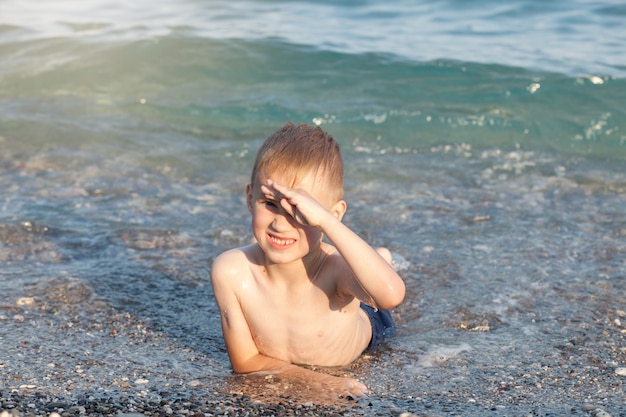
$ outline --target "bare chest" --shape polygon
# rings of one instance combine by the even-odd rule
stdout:
[[[241,298],[241,306],[258,349],[261,353],[293,363],[324,365],[332,365],[336,360],[346,361],[345,356],[354,356],[353,351],[359,350],[359,339],[360,321],[358,300],[342,301],[320,288],[312,285],[295,291],[283,291],[272,288],[260,288]]]

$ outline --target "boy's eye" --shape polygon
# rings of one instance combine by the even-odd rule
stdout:
[[[277,207],[276,203],[273,201],[269,200],[265,200],[264,203],[267,207],[273,208]]]

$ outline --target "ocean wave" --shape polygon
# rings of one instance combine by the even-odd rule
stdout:
[[[145,0],[130,2],[93,0],[88,2],[61,2],[7,1],[0,6],[0,22],[5,28],[0,34],[0,42],[4,44],[28,39],[75,38],[85,42],[128,42],[142,40],[156,40],[165,36],[208,39],[277,40],[291,44],[307,45],[323,50],[354,54],[384,53],[419,62],[446,59],[523,67],[575,75],[592,74],[621,76],[625,74],[622,58],[626,53],[626,32],[622,30],[624,8],[611,2],[557,1],[540,3],[524,0],[503,3],[490,1],[473,2],[445,1],[413,2],[398,0],[383,3],[374,1],[313,2],[307,1],[211,1],[160,2],[156,5]]]

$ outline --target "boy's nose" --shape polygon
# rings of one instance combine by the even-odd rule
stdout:
[[[277,232],[281,232],[290,230],[292,228],[292,224],[291,223],[290,218],[287,213],[279,213],[281,214],[276,214],[272,223],[272,228]]]

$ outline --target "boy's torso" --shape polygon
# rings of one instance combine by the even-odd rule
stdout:
[[[357,358],[367,346],[371,338],[371,325],[366,313],[362,310],[358,299],[341,294],[337,291],[335,271],[343,269],[333,267],[333,262],[339,261],[336,257],[323,265],[314,280],[300,280],[297,285],[288,286],[275,284],[269,280],[262,266],[251,262],[249,276],[242,277],[242,284],[238,296],[242,310],[258,349],[263,354],[292,363],[325,366],[336,366],[347,365]]]

